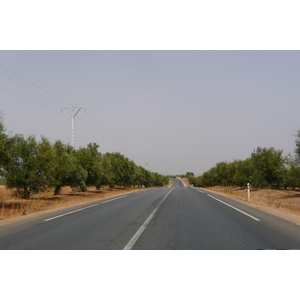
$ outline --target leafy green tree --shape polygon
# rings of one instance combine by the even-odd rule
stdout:
[[[89,143],[86,149],[82,147],[75,151],[74,155],[77,159],[77,161],[83,169],[87,172],[87,176],[84,183],[82,182],[80,185],[81,191],[85,191],[87,187],[94,186],[99,186],[102,177],[101,162],[102,155],[98,152],[98,148],[99,146],[95,143]]]
[[[254,171],[251,177],[251,181],[253,186],[263,188],[268,186],[276,188],[280,187],[282,185],[284,176],[285,166],[286,159],[282,155],[283,150],[275,150],[273,147],[269,148],[264,148],[256,147],[258,148],[252,152],[251,157],[251,164]]]
[[[208,171],[203,173],[203,175],[201,177],[201,186],[206,187],[215,186],[220,184],[217,172],[217,168],[215,166]]]
[[[110,188],[112,188],[116,185],[117,185],[121,186],[123,183],[123,164],[124,156],[119,153],[106,153],[110,161],[110,168],[111,172],[110,185],[109,183]]]
[[[296,135],[294,136],[296,137],[295,141],[296,147],[294,153],[295,151],[295,155],[294,159],[290,154],[287,158],[287,167],[285,171],[284,178],[284,182],[283,184],[284,188],[291,188],[295,189],[296,188],[300,188],[300,130],[298,130]]]
[[[2,168],[2,167],[4,163],[5,157],[7,155],[6,148],[5,150],[6,146],[7,136],[5,132],[5,127],[3,121],[3,115],[0,111],[0,173]],[[1,177],[1,173],[0,175]]]
[[[26,139],[21,135],[16,135],[11,138],[11,144],[9,158],[5,163],[3,167],[3,171],[7,187],[10,189],[16,189],[16,194],[22,198],[27,199],[32,195],[47,190],[53,180],[53,168],[54,152],[51,144],[44,136],[39,143],[35,137],[31,135]]]
[[[85,191],[87,187],[86,184],[86,182],[88,175],[87,171],[83,168],[79,160],[75,155],[73,151],[71,154],[71,155],[74,160],[74,167],[71,172],[69,184],[66,184],[66,186],[69,186],[75,189],[77,187],[78,187],[82,190],[80,191]]]
[[[296,143],[295,154],[295,161],[298,166],[300,166],[300,130],[298,130],[296,136],[295,145]]]
[[[4,116],[2,112],[0,112],[0,176],[4,176],[4,171],[3,167],[8,164],[8,163],[10,160],[10,156],[11,148],[13,143],[13,139],[10,138],[6,133],[6,129],[4,123]]]
[[[204,187],[203,180],[203,175],[201,175],[197,177],[190,177],[189,179],[189,183],[195,187]]]
[[[110,161],[111,174],[110,183],[110,187],[119,186],[124,186],[129,187],[135,184],[136,180],[135,171],[135,164],[123,155],[117,152],[115,153],[107,153],[106,155],[109,157]]]
[[[235,173],[233,177],[234,185],[242,187],[248,185],[246,184],[250,182],[250,178],[253,172],[253,170],[251,164],[250,158],[249,158],[245,160],[238,160],[234,162],[235,168]]]
[[[225,186],[232,185],[233,183],[233,178],[235,174],[235,168],[234,163],[222,162],[218,163],[217,163],[215,168],[216,184]]]
[[[106,185],[111,186],[112,184],[112,179],[113,177],[111,163],[111,158],[109,153],[107,153],[102,156],[101,165],[101,171],[102,169],[100,181],[96,184],[96,188],[99,189],[100,189],[101,186],[105,186]]]
[[[291,157],[293,156],[289,155],[286,159],[286,167],[284,175],[283,186],[286,190],[286,188],[290,188],[294,189],[296,188],[300,188],[300,167],[298,164],[297,160]]]
[[[54,186],[54,195],[59,195],[62,187],[67,186],[73,187],[85,185],[85,181],[87,177],[87,173],[81,166],[78,161],[73,154],[73,146],[63,144],[61,140],[57,140],[53,145],[54,155],[54,173],[52,186]]]
[[[187,172],[184,177],[188,178],[193,177],[194,177],[194,173],[192,172]]]
[[[197,183],[197,181],[198,177],[193,177],[195,176],[191,177],[188,177],[189,183],[189,184],[194,186],[198,186]]]
[[[135,169],[136,171],[136,166],[133,161],[129,160],[128,158],[124,158],[123,165],[123,177],[122,179],[123,181],[121,185],[122,185],[126,187],[130,187],[134,185],[135,185],[136,180],[136,176]]]
[[[153,185],[157,187],[163,186],[167,184],[168,184],[169,180],[169,178],[167,178],[167,177],[157,173],[152,173],[152,175]]]
[[[147,170],[144,168],[140,166],[137,166],[136,173],[136,184],[139,186],[145,185],[145,174]]]
[[[146,187],[150,187],[154,185],[153,178],[151,175],[151,172],[144,168],[140,166],[139,165],[140,175],[139,180],[140,184]]]
[[[135,164],[134,165],[134,177],[133,186],[140,186],[141,174],[142,174],[141,171],[140,167]]]

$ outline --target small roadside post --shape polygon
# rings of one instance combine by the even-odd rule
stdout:
[[[251,199],[250,196],[250,183],[247,183],[248,195],[248,201],[249,203]]]

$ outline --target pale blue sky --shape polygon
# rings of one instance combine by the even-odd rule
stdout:
[[[71,144],[71,117],[65,112],[61,115],[61,109],[70,106],[86,107],[86,115],[82,110],[76,118],[76,147],[85,146],[90,142],[99,143],[101,152],[119,151],[143,167],[147,164],[149,170],[165,174],[177,174],[190,171],[198,174],[214,166],[218,162],[246,159],[257,146],[281,148],[285,154],[293,153],[295,147],[293,134],[300,128],[298,113],[299,105],[300,51],[0,51],[0,58],[0,79],[0,84],[11,92],[0,87],[1,99],[1,111],[5,113],[5,123],[9,131],[26,135],[33,134],[37,136],[44,135],[52,141],[59,139]],[[17,81],[39,93],[35,93],[14,81]],[[35,84],[35,86],[16,75],[17,74]],[[47,93],[38,87],[51,93]]]

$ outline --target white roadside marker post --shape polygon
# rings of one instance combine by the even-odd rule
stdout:
[[[248,201],[249,203],[251,199],[250,196],[250,183],[247,183],[248,195]]]

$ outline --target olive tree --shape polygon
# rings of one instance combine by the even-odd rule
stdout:
[[[256,147],[258,148],[252,152],[251,157],[251,164],[253,169],[253,173],[251,177],[251,181],[253,186],[258,187],[262,187],[262,188],[270,186],[271,187],[277,188],[281,186],[283,182],[284,173],[285,169],[285,163],[286,161],[282,154],[284,152],[281,150],[276,150],[272,147],[270,148],[266,148]]]
[[[55,153],[54,160],[54,173],[52,186],[54,187],[54,195],[59,195],[62,187],[66,186],[75,187],[80,186],[84,186],[87,178],[87,171],[82,167],[77,159],[74,154],[73,147],[64,144],[59,140],[53,144],[54,155]]]
[[[99,146],[95,143],[91,143],[85,148],[82,147],[75,151],[74,150],[74,155],[81,167],[85,170],[87,177],[86,175],[85,181],[80,184],[81,191],[85,191],[87,187],[92,186],[99,186],[102,177],[101,164],[102,155],[101,154],[98,150]]]
[[[26,139],[21,135],[16,135],[10,138],[10,142],[9,157],[3,165],[3,172],[6,182],[7,188],[11,189],[15,189],[15,193],[20,197],[27,200],[32,195],[49,189],[54,175],[53,169],[54,153],[51,143],[44,137],[41,138],[41,141],[37,141],[35,137],[31,135]]]

